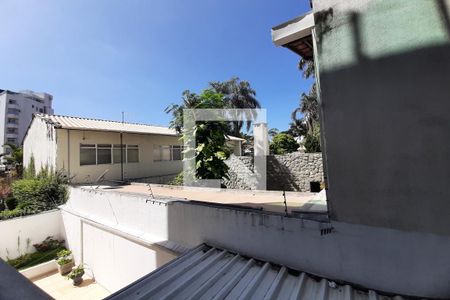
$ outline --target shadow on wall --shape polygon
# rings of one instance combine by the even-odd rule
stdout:
[[[280,162],[279,160],[272,156],[267,156],[267,189],[270,190],[300,191],[307,192],[309,190],[304,190],[299,184],[297,180],[294,175],[288,167]]]
[[[328,192],[332,218],[339,221],[408,230],[450,234],[450,219],[447,214],[450,209],[450,189],[446,188],[450,177],[450,141],[448,137],[450,130],[450,43],[414,49],[374,59],[367,57],[362,47],[360,14],[352,13],[350,20],[357,57],[357,64],[337,70],[321,72],[320,79],[323,116],[329,186]],[[439,15],[447,34],[450,38],[450,21],[445,1],[438,1]]]

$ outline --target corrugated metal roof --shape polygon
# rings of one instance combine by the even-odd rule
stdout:
[[[175,136],[177,135],[176,131],[167,127],[143,124],[114,121],[97,119],[85,118],[69,116],[36,114],[35,116],[47,121],[49,121],[60,128],[69,129],[89,130],[104,131],[109,131],[129,133],[149,134],[153,134]],[[230,140],[244,140],[240,138],[230,136]]]
[[[356,289],[349,285],[340,285],[326,279],[315,279],[305,273],[291,270],[283,266],[277,265],[247,257],[203,244],[112,295],[106,299],[237,299],[340,299],[380,299],[392,299],[391,297],[381,296],[372,290],[367,292]],[[393,299],[403,299],[397,296]]]

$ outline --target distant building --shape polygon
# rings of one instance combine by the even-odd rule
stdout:
[[[93,182],[102,176],[106,180],[124,180],[154,177],[163,177],[175,175],[181,172],[183,167],[182,156],[183,143],[175,130],[166,127],[132,123],[125,123],[114,121],[54,115],[35,114],[23,143],[24,149],[24,166],[28,167],[33,156],[36,170],[47,167],[57,170],[63,170],[70,176],[72,183],[86,183]],[[243,138],[230,137],[228,143],[234,154],[240,155]]]
[[[0,141],[1,153],[8,152],[10,148],[2,146],[6,143],[20,145],[31,122],[34,113],[43,113],[51,115],[53,112],[52,104],[53,96],[46,93],[38,93],[31,91],[12,92],[12,91],[0,89]]]

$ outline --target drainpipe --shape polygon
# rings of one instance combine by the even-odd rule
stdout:
[[[68,174],[68,178],[70,182],[70,156],[71,158],[70,153],[70,131],[71,130],[67,129],[67,149],[68,147],[67,154],[67,165],[68,171],[67,169]]]
[[[121,180],[123,184],[124,179],[123,162],[124,153],[123,152],[123,132],[122,130],[120,133],[120,146],[121,152],[120,150],[121,156]],[[122,129],[123,131],[124,122],[124,113],[122,110]]]
[[[124,155],[123,150],[123,134],[124,133],[120,132],[120,147],[121,151],[120,149],[121,158],[120,163],[121,161],[121,179],[122,183],[124,181],[123,164],[123,153]]]

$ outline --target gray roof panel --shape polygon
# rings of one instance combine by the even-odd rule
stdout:
[[[289,269],[283,266],[257,260],[203,244],[199,246],[110,296],[106,299],[234,299],[324,299],[343,300],[350,299],[354,300],[365,299],[404,299],[398,296],[393,298],[380,295],[373,291],[365,291],[359,290],[349,285],[340,285],[326,279],[317,279],[305,273]]]

